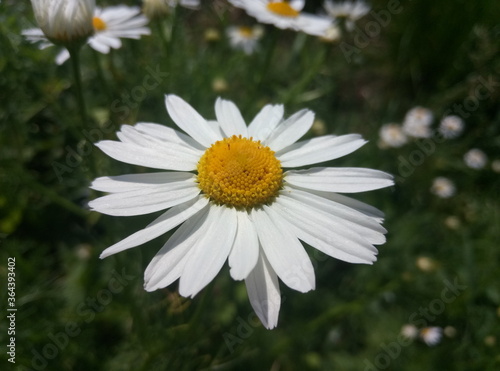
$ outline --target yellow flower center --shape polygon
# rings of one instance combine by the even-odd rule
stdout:
[[[106,30],[107,26],[106,24],[101,18],[97,17],[93,17],[93,26],[96,31],[102,31]]]
[[[272,2],[267,4],[267,9],[272,12],[282,16],[295,18],[296,17],[300,14],[298,11],[291,7],[289,3],[285,1],[281,1],[283,2]]]
[[[269,148],[252,139],[244,138],[240,135],[226,138],[213,144],[201,157],[197,167],[198,173],[197,180],[202,191],[216,203],[241,208],[258,206],[272,201],[282,187],[283,173],[280,162]]]
[[[242,27],[239,27],[239,32],[242,37],[247,38],[251,38],[253,34],[253,32],[252,28],[244,26],[240,26]]]

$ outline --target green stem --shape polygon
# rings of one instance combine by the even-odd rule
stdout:
[[[317,76],[324,62],[326,53],[326,49],[321,49],[317,54],[315,59],[308,67],[306,71],[298,81],[292,87],[288,89],[286,95],[281,99],[285,105],[293,103],[296,99],[309,85]]]
[[[74,78],[76,90],[77,100],[78,104],[82,123],[82,127],[86,127],[88,124],[88,119],[85,102],[84,100],[81,79],[81,73],[79,53],[80,49],[79,47],[72,47],[68,48],[73,69]]]
[[[110,90],[110,89],[106,81],[100,61],[98,52],[94,50],[92,50],[92,55],[93,53],[95,63],[96,65],[97,75],[101,85],[107,96],[108,100],[110,100],[112,96]]]

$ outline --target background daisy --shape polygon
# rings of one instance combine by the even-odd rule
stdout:
[[[227,31],[227,35],[229,39],[230,44],[233,48],[242,50],[248,55],[253,53],[258,47],[258,42],[262,37],[264,33],[263,27],[259,25],[256,25],[252,27],[242,26],[232,26],[228,27]]]
[[[329,0],[324,1],[324,7],[328,14],[332,18],[341,20],[345,22],[346,29],[350,31],[354,30],[355,24],[356,21],[368,14],[371,9],[365,2],[361,0],[349,1],[344,1],[336,2]]]
[[[301,12],[306,2],[303,0],[281,1],[261,0],[229,0],[229,2],[235,6],[242,8],[251,16],[255,17],[259,22],[272,24],[277,27],[283,29],[291,29],[296,31],[300,31],[317,36],[324,36],[329,28],[333,24],[329,18]]]

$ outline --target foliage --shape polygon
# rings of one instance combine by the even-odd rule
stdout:
[[[259,51],[251,55],[231,49],[224,32],[230,24],[254,24],[254,20],[223,0],[204,2],[200,11],[179,7],[166,19],[151,23],[152,36],[123,41],[123,47],[104,56],[84,47],[81,55],[84,93],[91,122],[81,126],[70,64],[55,66],[56,47],[40,50],[22,38],[21,30],[35,26],[29,2],[0,1],[0,180],[1,282],[6,288],[7,256],[16,258],[16,363],[13,369],[26,370],[337,370],[499,370],[500,292],[498,273],[500,229],[499,174],[489,165],[500,156],[500,43],[500,10],[496,1],[404,1],[386,23],[377,19],[392,1],[372,1],[373,11],[357,23],[358,28],[332,44],[307,35],[266,25]],[[278,329],[268,331],[259,324],[247,300],[244,283],[231,281],[227,268],[193,300],[178,296],[175,285],[149,294],[142,289],[144,269],[168,235],[104,260],[97,258],[103,249],[149,223],[151,216],[120,218],[89,213],[85,204],[98,195],[87,187],[96,176],[148,171],[111,160],[90,143],[113,138],[120,125],[146,121],[172,125],[163,105],[165,93],[176,93],[197,108],[204,117],[214,117],[213,104],[218,95],[236,102],[248,122],[265,103],[284,103],[288,114],[303,108],[312,109],[331,134],[361,133],[370,142],[347,159],[335,160],[335,166],[358,166],[384,170],[396,175],[396,187],[358,197],[385,211],[388,242],[379,248],[379,260],[372,266],[350,265],[309,250],[316,269],[317,289],[304,295],[282,287],[283,302]],[[383,123],[402,121],[407,110],[418,105],[430,108],[435,116],[434,130],[442,116],[461,104],[466,127],[460,138],[444,141],[415,139],[401,148],[382,149],[377,146],[378,132]],[[409,343],[399,335],[402,325],[448,327],[448,335],[432,348],[417,339]],[[457,193],[445,200],[430,193],[433,178],[443,175],[455,181]],[[477,170],[466,167],[462,156],[471,148],[481,148],[490,160],[485,168]],[[7,321],[0,322],[2,345],[7,343]],[[379,33],[368,35],[370,21],[378,24]],[[310,2],[307,10],[319,10],[320,2]],[[8,293],[2,289],[1,301],[5,307]],[[219,37],[207,38],[208,30]]]

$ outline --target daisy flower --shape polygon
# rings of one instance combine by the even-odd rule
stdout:
[[[275,26],[282,29],[291,29],[296,31],[300,31],[317,36],[324,36],[329,28],[332,24],[332,20],[327,17],[318,16],[301,12],[305,4],[305,0],[276,1],[274,0],[229,0],[230,3],[245,10],[250,16],[254,17],[259,21],[263,23],[273,24]]]
[[[139,7],[130,7],[121,5],[119,6],[112,6],[103,9],[96,7],[92,21],[93,28],[95,32],[93,36],[88,39],[88,44],[95,50],[104,54],[108,54],[111,48],[116,49],[120,48],[122,45],[120,38],[138,39],[143,35],[150,35],[150,29],[146,26],[148,20],[141,12]],[[42,41],[40,48],[44,48],[53,45],[45,39],[43,34],[40,29],[29,29],[22,32],[30,42],[36,42]],[[56,56],[56,64],[62,64],[69,58],[69,54],[68,50],[63,50]]]
[[[443,118],[440,123],[438,130],[442,134],[444,138],[450,139],[458,137],[462,133],[464,129],[464,123],[463,119],[458,116],[454,115],[450,115]]]
[[[263,27],[259,25],[256,25],[252,27],[242,26],[232,26],[228,27],[227,31],[227,35],[229,39],[230,45],[235,49],[239,49],[244,51],[248,55],[252,54],[256,50],[258,46],[258,42],[262,37],[264,32]]]
[[[428,109],[423,107],[416,107],[407,112],[403,124],[403,132],[409,136],[417,138],[429,138],[432,134],[430,126],[433,120],[433,116],[432,112]]]
[[[368,191],[393,185],[392,176],[380,171],[363,168],[315,167],[303,170],[287,170],[332,160],[351,153],[366,143],[360,135],[326,136],[298,141],[312,126],[315,114],[304,109],[285,119],[283,105],[266,105],[247,126],[235,103],[218,98],[215,104],[216,121],[207,120],[179,96],[167,95],[166,108],[171,118],[184,133],[168,127],[152,123],[138,123],[134,126],[123,125],[117,135],[120,141],[105,140],[96,144],[103,152],[117,160],[131,164],[164,170],[160,172],[104,177],[94,180],[91,186],[95,190],[112,193],[89,202],[90,209],[109,215],[118,216],[141,215],[168,209],[148,226],[103,251],[101,258],[141,245],[179,226],[150,263],[145,272],[145,290],[151,291],[167,287],[179,278],[179,294],[191,298],[213,280],[227,260],[232,279],[245,281],[250,303],[266,328],[274,328],[277,324],[281,300],[278,278],[287,286],[300,292],[306,292],[315,288],[315,278],[313,266],[300,240],[333,257],[351,263],[371,264],[376,260],[377,250],[373,245],[384,244],[386,231],[381,225],[383,214],[369,205],[339,194]]]
[[[397,148],[402,146],[407,143],[407,137],[403,132],[401,126],[397,124],[384,124],[379,131],[380,143],[381,148],[392,147]]]
[[[442,329],[439,327],[426,327],[420,330],[420,338],[429,346],[433,346],[439,343],[442,337]]]
[[[335,19],[344,19],[347,30],[352,31],[354,28],[356,21],[368,14],[371,8],[363,1],[357,0],[353,2],[349,1],[340,2],[336,3],[330,0],[326,0],[324,4],[324,8],[331,17]]]
[[[488,160],[487,156],[486,155],[482,150],[475,148],[474,148],[465,153],[464,157],[464,161],[468,167],[472,168],[473,169],[483,169],[486,164]]]
[[[40,28],[40,35],[49,40],[53,43],[68,46],[84,42],[88,37],[94,33],[92,22],[93,13],[95,8],[95,0],[31,0],[36,20]]]
[[[455,193],[456,192],[456,188],[454,184],[450,179],[443,177],[439,177],[435,178],[431,187],[431,192],[436,195],[442,198],[448,198],[452,197]]]

